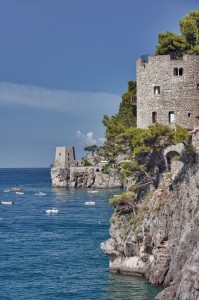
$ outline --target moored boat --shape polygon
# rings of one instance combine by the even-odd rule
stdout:
[[[1,204],[6,205],[13,205],[15,203],[12,201],[1,201]]]
[[[16,192],[22,191],[22,188],[16,187],[15,187],[11,189],[11,191]]]
[[[95,202],[93,201],[88,201],[83,204],[88,205],[92,206],[95,205]]]
[[[53,209],[47,209],[46,212],[48,214],[55,214],[59,212],[59,210],[55,208],[51,208]]]
[[[45,193],[40,191],[37,193],[34,194],[37,196],[45,196],[47,194]]]

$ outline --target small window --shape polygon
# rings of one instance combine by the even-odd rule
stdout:
[[[180,68],[179,71],[179,76],[182,76],[183,74],[183,68]]]
[[[59,153],[59,156],[61,156],[61,153]]]
[[[152,112],[152,123],[157,123],[157,112]]]
[[[170,111],[172,112],[169,112],[169,124],[173,124],[175,121],[174,111]]]
[[[178,76],[178,68],[174,68],[173,73],[174,76]]]
[[[199,89],[199,83],[197,83],[197,89]]]
[[[154,93],[155,95],[160,94],[160,86],[155,86],[154,89]]]
[[[191,113],[188,113],[188,117],[192,116],[191,115]]]

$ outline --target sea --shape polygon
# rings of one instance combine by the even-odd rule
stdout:
[[[100,243],[109,238],[109,222],[113,209],[108,203],[108,199],[115,194],[122,193],[122,190],[99,190],[91,194],[88,189],[77,189],[51,188],[50,168],[34,168],[30,169],[0,169],[0,300],[63,300],[67,299],[84,300],[151,300],[163,289],[152,285],[142,277],[120,275],[109,272],[109,259],[100,248]],[[21,187],[23,194],[17,194],[10,190],[14,187]],[[50,214],[45,211],[56,207],[58,213]],[[3,205],[2,202],[11,201],[14,205]],[[85,205],[85,202],[95,202],[95,206]],[[39,196],[39,192],[45,194]]]

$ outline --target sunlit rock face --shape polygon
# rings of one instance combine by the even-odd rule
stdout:
[[[61,168],[59,166],[51,168],[51,173],[52,185],[53,187],[80,188],[122,188],[123,186],[118,170],[110,169],[108,174],[105,174],[102,172],[100,167],[71,167],[67,169]]]
[[[143,212],[143,216],[136,215],[131,211],[123,210],[123,212],[115,206],[115,211],[111,218],[110,235],[110,239],[101,243],[101,249],[108,255],[110,260],[109,265],[110,271],[125,274],[135,274],[145,276],[152,284],[159,285],[163,285],[167,288],[156,297],[156,300],[195,300],[199,299],[199,161],[198,157],[199,151],[199,132],[197,129],[192,136],[192,142],[198,154],[185,157],[183,163],[176,160],[170,162],[169,170],[163,174],[158,186],[156,189],[151,189],[147,207]]]

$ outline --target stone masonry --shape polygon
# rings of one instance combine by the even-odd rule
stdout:
[[[157,56],[149,56],[147,61],[141,58],[137,60],[137,127],[142,128],[147,128],[149,124],[156,123],[167,124],[171,126],[179,125],[190,130],[199,126],[199,56],[195,55],[184,55],[181,60],[174,60],[170,58],[170,55],[161,55]]]

